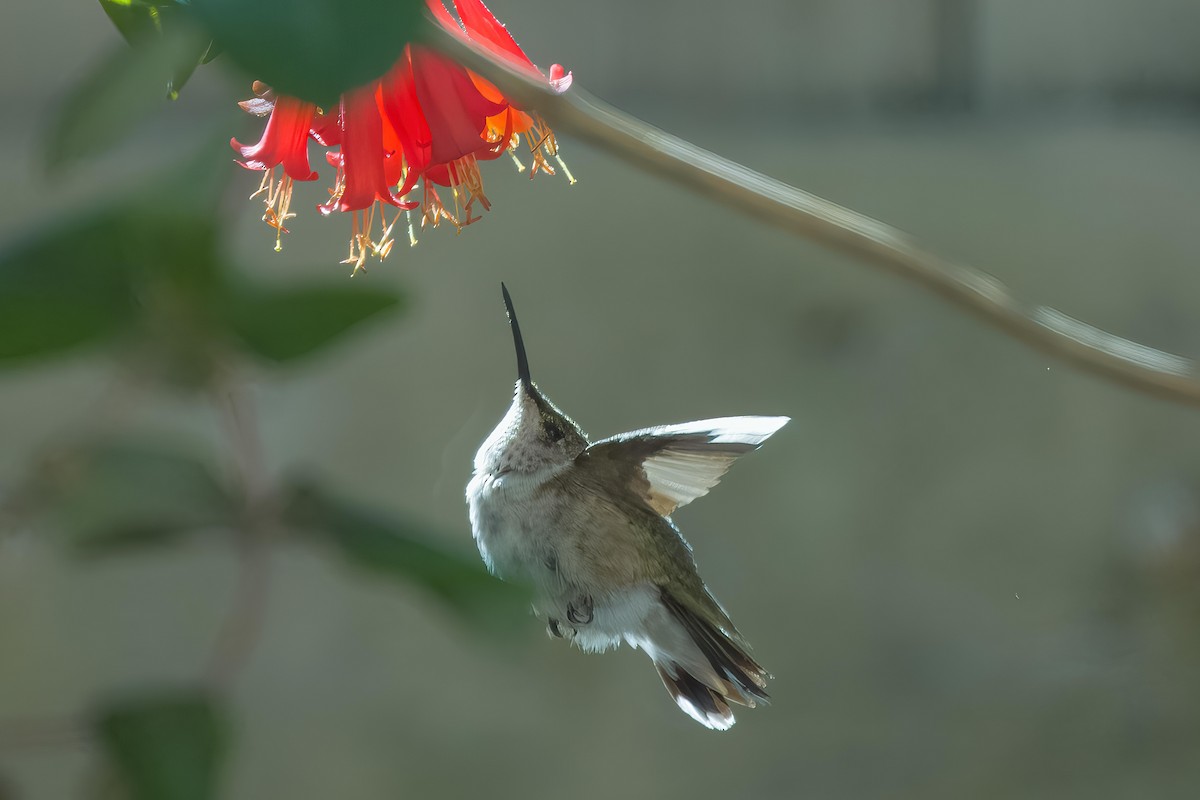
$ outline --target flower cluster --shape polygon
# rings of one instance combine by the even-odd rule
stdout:
[[[478,164],[508,152],[520,170],[525,169],[515,152],[524,136],[532,162],[530,174],[556,172],[547,159],[553,159],[573,184],[574,180],[559,157],[555,135],[538,115],[515,107],[493,84],[440,53],[419,44],[408,44],[390,71],[374,83],[346,92],[333,110],[277,94],[261,83],[255,83],[255,98],[239,104],[252,115],[269,116],[261,140],[250,146],[231,140],[243,167],[265,172],[256,196],[264,196],[264,221],[276,231],[276,250],[290,218],[294,182],[316,180],[308,155],[310,138],[327,149],[326,158],[336,171],[329,200],[317,207],[323,215],[348,211],[353,217],[348,262],[356,273],[371,254],[384,259],[394,245],[393,230],[404,213],[410,245],[416,243],[413,217],[418,215],[421,227],[448,222],[457,230],[479,219],[479,211],[489,209]],[[456,20],[439,0],[426,0],[436,22],[562,92],[569,88],[572,76],[555,63],[548,78],[542,74],[481,0],[455,0]]]

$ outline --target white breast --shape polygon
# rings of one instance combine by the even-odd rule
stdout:
[[[540,533],[530,523],[531,497],[540,482],[524,476],[511,473],[499,476],[488,473],[477,473],[468,484],[466,494],[473,535],[483,560],[492,573],[504,579],[518,579],[531,577],[529,568],[540,561]]]

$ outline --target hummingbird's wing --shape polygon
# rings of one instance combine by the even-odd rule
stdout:
[[[616,471],[628,482],[629,487],[657,513],[666,516],[695,499],[706,494],[720,479],[738,457],[756,449],[768,438],[790,420],[786,417],[743,416],[711,419],[633,431],[596,442],[587,448],[581,458]]]

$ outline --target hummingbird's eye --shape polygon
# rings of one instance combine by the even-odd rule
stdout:
[[[545,430],[551,441],[551,442],[556,443],[562,440],[565,435],[561,427],[554,423],[546,423]]]

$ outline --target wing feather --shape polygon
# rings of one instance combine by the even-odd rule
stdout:
[[[630,478],[645,501],[654,511],[665,516],[709,492],[739,457],[754,450],[790,420],[786,417],[743,416],[711,419],[633,431],[594,443],[585,452],[585,457],[617,464],[633,464],[635,468]]]

